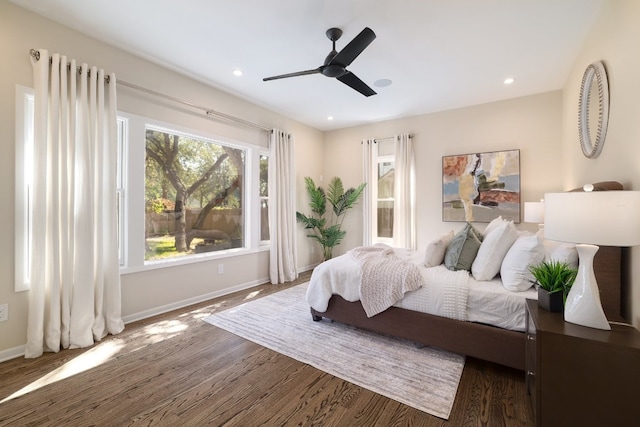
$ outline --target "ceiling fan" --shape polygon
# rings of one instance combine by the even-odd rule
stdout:
[[[335,42],[342,36],[342,30],[338,28],[331,28],[326,31],[326,35],[333,42],[333,49],[325,59],[324,64],[314,69],[285,74],[264,78],[263,81],[267,81],[312,74],[316,74],[320,73],[328,77],[333,77],[367,97],[376,94],[375,92],[354,74],[346,69],[353,61],[377,36],[370,28],[366,27],[339,52],[336,51]]]

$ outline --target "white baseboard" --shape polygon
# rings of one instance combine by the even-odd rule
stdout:
[[[240,291],[269,282],[270,278],[267,277],[253,281],[220,290],[184,300],[132,314],[122,317],[125,324],[141,320],[178,309],[223,296]],[[319,264],[315,264],[313,265],[299,268],[299,273],[305,272],[311,270]]]
[[[125,324],[141,320],[188,306],[223,296],[263,284],[269,282],[270,278],[264,278],[220,290],[206,294],[173,303],[132,314],[122,317]],[[25,346],[24,345],[0,351],[0,362],[24,356],[25,352]],[[303,272],[313,269],[316,265],[303,267],[298,271]]]
[[[253,281],[205,294],[172,303],[129,315],[122,317],[125,324],[141,320],[178,309],[223,296],[263,284],[269,280],[268,278],[264,278]]]
[[[0,351],[0,362],[3,362],[12,359],[20,357],[23,357],[25,353],[25,345],[24,345],[16,347],[5,350]]]

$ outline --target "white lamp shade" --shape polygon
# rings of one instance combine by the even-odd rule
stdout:
[[[545,207],[543,202],[524,202],[524,222],[529,223],[535,223],[540,224],[544,222]]]
[[[545,237],[551,240],[609,246],[631,246],[640,245],[640,191],[600,191],[596,192],[579,192],[549,193],[545,194]]]

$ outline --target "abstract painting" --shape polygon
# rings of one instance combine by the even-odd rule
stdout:
[[[520,223],[520,150],[509,150],[448,156],[443,156],[442,160],[443,182],[443,221],[489,222],[500,215],[505,219]]]

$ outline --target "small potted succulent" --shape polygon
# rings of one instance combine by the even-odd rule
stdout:
[[[552,260],[553,261],[545,261],[535,265],[530,266],[529,270],[535,279],[534,283],[538,289],[538,305],[547,310],[553,312],[562,312],[564,308],[564,304],[567,295],[576,277],[578,270],[564,262]]]

